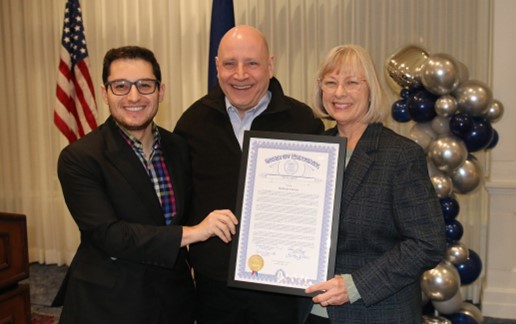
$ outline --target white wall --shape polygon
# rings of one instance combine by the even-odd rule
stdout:
[[[482,312],[485,316],[516,319],[516,150],[516,88],[516,65],[514,61],[516,57],[516,1],[510,0],[494,0],[493,23],[493,36],[492,89],[494,98],[500,100],[505,106],[503,118],[492,126],[499,132],[499,140],[498,144],[491,154],[490,178],[486,185],[489,192],[489,214],[487,259],[485,265],[486,279],[482,301]]]

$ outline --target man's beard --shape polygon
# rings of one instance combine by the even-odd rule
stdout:
[[[151,118],[147,120],[142,124],[138,125],[129,125],[122,121],[118,120],[116,120],[119,125],[125,129],[129,131],[139,131],[144,130],[151,124],[153,119]]]

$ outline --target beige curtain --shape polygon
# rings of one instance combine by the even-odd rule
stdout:
[[[0,106],[0,210],[27,214],[28,220],[30,262],[69,264],[79,241],[78,231],[65,206],[56,173],[56,158],[67,142],[53,124],[53,107],[65,0],[0,0],[0,96],[3,102]],[[268,37],[276,62],[276,73],[287,94],[311,104],[313,76],[321,59],[331,47],[344,43],[357,43],[369,49],[381,74],[385,59],[397,49],[408,44],[418,44],[432,53],[449,53],[468,66],[470,78],[489,82],[491,31],[491,0],[303,0],[234,0],[236,23],[255,25]],[[161,106],[157,122],[171,130],[181,113],[195,100],[206,92],[211,1],[205,0],[82,0],[81,4],[93,79],[96,86],[100,123],[108,116],[108,110],[100,100],[101,64],[104,53],[110,48],[128,44],[145,46],[154,50],[162,66],[164,83],[168,86],[165,100]],[[485,258],[485,229],[487,217],[484,189],[460,198],[461,210],[459,217],[465,231],[463,241]],[[468,298],[478,299],[480,284],[469,287]],[[412,126],[393,122],[389,125],[404,134]]]

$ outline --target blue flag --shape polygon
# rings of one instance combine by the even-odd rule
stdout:
[[[219,43],[224,34],[230,29],[235,26],[233,0],[213,0],[211,21],[210,36],[209,61],[208,70],[208,90],[212,87],[217,84],[217,76],[215,60],[217,54]]]

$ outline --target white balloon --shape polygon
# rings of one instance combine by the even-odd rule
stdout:
[[[442,301],[432,300],[432,306],[440,313],[448,315],[448,314],[452,314],[458,312],[461,308],[464,300],[463,299],[462,294],[460,289],[458,289],[455,295],[451,298],[447,300]]]
[[[450,128],[449,126],[450,122],[450,118],[447,117],[437,116],[431,121],[432,130],[438,135],[446,135],[450,133]]]
[[[429,146],[433,140],[433,139],[437,137],[435,133],[432,128],[431,122],[424,123],[416,123],[409,131],[409,137],[418,144],[427,152]]]

